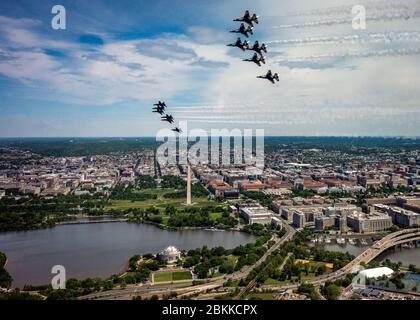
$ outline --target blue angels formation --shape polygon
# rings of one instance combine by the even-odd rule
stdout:
[[[158,113],[161,115],[161,121],[167,122],[171,124],[175,123],[174,122],[174,119],[172,115],[166,113],[166,110],[167,106],[165,102],[159,100],[158,103],[154,104],[151,112]],[[182,131],[180,128],[176,127],[172,129],[171,130],[178,133],[182,133]]]

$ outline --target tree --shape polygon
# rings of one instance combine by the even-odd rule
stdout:
[[[0,287],[5,288],[10,288],[11,285],[13,281],[13,279],[9,273],[2,267],[0,267]]]
[[[317,268],[316,273],[317,276],[322,275],[327,271],[327,269],[325,265],[326,264],[323,264],[321,265]]]
[[[2,252],[0,252],[0,267],[4,267],[7,260],[7,259],[6,255]]]
[[[173,206],[167,206],[165,209],[165,214],[170,216],[176,213],[176,208]]]
[[[413,273],[418,274],[420,273],[420,268],[417,268],[416,265],[412,264],[410,264],[408,268],[409,271]]]
[[[11,284],[12,284],[13,280],[11,276],[4,268],[7,258],[5,254],[1,252],[0,253],[0,287],[5,288],[10,288]]]
[[[318,300],[320,299],[319,295],[316,291],[314,286],[311,284],[307,283],[303,283],[299,286],[298,291],[298,292],[305,295],[311,299],[314,300]]]
[[[194,267],[194,271],[200,279],[204,279],[208,277],[209,269],[209,268],[202,263],[199,264]]]
[[[335,300],[340,296],[341,292],[341,288],[335,284],[330,283],[326,283],[323,287],[321,291],[321,292],[325,297],[328,300]]]
[[[231,262],[227,261],[226,261],[220,265],[219,268],[219,272],[224,273],[225,273],[229,274],[234,272],[234,266]]]

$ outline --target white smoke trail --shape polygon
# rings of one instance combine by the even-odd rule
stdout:
[[[420,54],[420,48],[400,48],[398,49],[391,49],[379,50],[364,52],[351,52],[340,54],[313,55],[305,57],[298,57],[285,59],[281,59],[274,61],[278,63],[299,62],[315,61],[323,59],[334,59],[338,58],[342,59],[349,58],[363,58],[374,57],[397,56],[401,56],[416,55]]]
[[[414,11],[397,12],[378,14],[365,17],[367,22],[391,21],[398,20],[403,20],[416,19],[420,17],[420,7],[417,7]],[[314,21],[293,24],[274,26],[272,27],[275,29],[303,28],[313,27],[328,26],[332,26],[346,24],[350,24],[351,26],[352,20],[351,16],[348,18],[330,19]]]
[[[295,125],[313,123],[314,121],[309,119],[295,120],[270,121],[264,120],[239,120],[241,119],[235,120],[211,120],[204,119],[200,120],[194,120],[191,122],[196,123],[212,123],[233,124],[252,124],[256,125],[260,124],[265,125],[284,125],[286,124],[291,125]]]
[[[414,6],[420,2],[418,0],[404,1],[400,0],[398,3],[387,1],[374,1],[370,2],[362,1],[361,0],[359,4],[363,5],[368,11],[376,11],[395,10],[393,11],[402,10],[410,10]],[[324,8],[303,11],[291,12],[287,13],[285,16],[289,17],[298,16],[318,16],[337,15],[348,14],[351,10],[354,4],[350,5],[346,5]]]
[[[355,34],[340,36],[333,36],[317,37],[303,38],[291,39],[277,40],[265,41],[266,44],[277,45],[275,44],[284,45],[294,45],[317,44],[337,44],[352,43],[350,44],[359,43],[381,43],[402,42],[406,41],[415,42],[420,42],[420,31],[403,31],[401,32],[371,33],[365,34]]]

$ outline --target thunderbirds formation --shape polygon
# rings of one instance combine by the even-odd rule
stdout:
[[[261,67],[262,65],[266,63],[263,53],[267,53],[267,48],[264,43],[260,45],[258,41],[255,41],[251,48],[247,40],[242,41],[240,37],[238,37],[235,43],[229,44],[226,46],[236,47],[244,51],[248,50],[256,52],[251,58],[242,60],[248,62],[252,62],[256,64]],[[234,19],[233,21],[237,21],[241,22],[240,27],[236,30],[229,31],[232,33],[238,33],[243,35],[247,38],[249,38],[249,35],[253,35],[254,23],[256,24],[260,23],[258,17],[255,13],[251,15],[249,11],[250,10],[246,10],[244,16],[241,18]],[[264,79],[268,80],[274,84],[279,81],[279,77],[277,73],[273,74],[271,70],[269,70],[266,75],[261,76],[257,76],[257,78]],[[247,24],[247,26],[244,25]]]
[[[152,109],[154,113],[159,113],[161,116],[161,121],[164,121],[169,123],[172,124],[174,123],[174,119],[172,115],[166,114],[165,111],[167,107],[165,102],[159,101],[157,102],[159,103],[154,104]],[[180,128],[176,127],[175,128],[171,130],[178,133],[182,133],[182,131]]]
[[[247,40],[242,41],[240,37],[238,37],[235,43],[229,44],[226,46],[236,47],[244,51],[255,51],[252,57],[248,59],[244,59],[243,61],[252,62],[256,64],[261,67],[262,65],[266,63],[264,53],[267,53],[267,46],[263,43],[261,44],[256,40],[252,46],[250,46]],[[249,38],[249,35],[253,35],[254,23],[258,25],[259,21],[257,14],[250,14],[249,10],[246,10],[244,16],[241,18],[234,19],[233,21],[241,22],[240,27],[236,30],[229,31],[232,33],[237,33],[241,34],[247,38]],[[166,113],[167,106],[165,102],[159,100],[153,107],[152,112],[157,113],[161,115],[161,120],[172,124],[174,123],[174,119],[172,115]],[[279,77],[277,73],[273,74],[270,69],[265,75],[257,76],[257,78],[264,79],[268,80],[274,84],[279,81]],[[182,129],[176,127],[171,130],[178,133],[182,133]]]

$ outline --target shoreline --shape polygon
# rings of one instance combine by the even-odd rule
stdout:
[[[3,234],[15,232],[24,232],[49,229],[59,226],[73,225],[86,224],[109,223],[119,223],[124,222],[136,224],[141,224],[152,225],[160,229],[170,231],[186,231],[203,230],[208,229],[214,226],[192,227],[173,227],[161,224],[156,223],[152,221],[134,221],[127,218],[119,218],[111,219],[104,221],[99,220],[97,221],[78,221],[77,222],[78,218],[55,222],[51,225],[41,226],[37,228],[26,229],[20,230],[0,230],[0,234]],[[242,230],[234,228],[217,228],[218,230],[229,231],[238,231],[243,232]],[[93,219],[99,217],[103,218],[112,216],[92,216]],[[91,217],[87,216],[78,219],[89,218]]]

